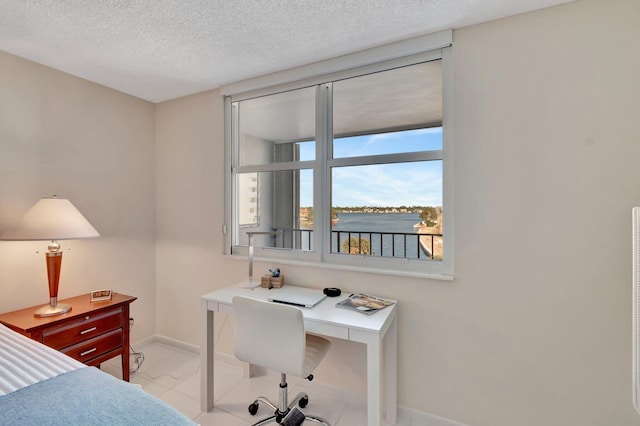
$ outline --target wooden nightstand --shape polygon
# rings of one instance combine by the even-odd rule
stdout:
[[[39,306],[24,309],[7,313],[0,315],[0,323],[32,339],[42,343],[88,365],[99,367],[100,363],[122,354],[123,380],[129,381],[130,371],[129,342],[130,344],[129,319],[130,305],[137,297],[114,293],[111,300],[95,302],[91,302],[88,294],[59,301],[72,305],[72,310],[62,315],[40,318],[34,317],[33,313]]]

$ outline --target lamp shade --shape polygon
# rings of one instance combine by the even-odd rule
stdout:
[[[55,197],[40,199],[23,217],[20,223],[15,228],[9,229],[0,235],[0,240],[21,241],[56,240],[81,239],[99,237],[99,233],[73,205],[69,200]]]

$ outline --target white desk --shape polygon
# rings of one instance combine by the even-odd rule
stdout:
[[[367,413],[369,426],[382,426],[382,409],[386,401],[386,421],[391,424],[396,424],[397,410],[397,303],[369,316],[357,312],[334,307],[337,302],[346,298],[348,293],[338,297],[325,299],[313,308],[302,308],[306,331],[314,333],[364,343],[367,347]],[[264,288],[244,289],[236,286],[221,289],[201,296],[201,313],[202,317],[201,338],[201,406],[203,411],[212,410],[214,403],[213,387],[214,373],[214,312],[233,315],[232,297],[239,295],[266,301],[270,290]],[[382,386],[382,372],[386,372],[386,398],[383,399]],[[382,363],[384,354],[386,361],[384,367]]]

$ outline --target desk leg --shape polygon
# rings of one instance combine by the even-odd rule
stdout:
[[[367,412],[368,426],[381,426],[382,397],[381,389],[382,387],[381,362],[382,358],[381,345],[380,339],[372,339],[367,345]]]
[[[202,319],[201,334],[201,346],[200,350],[201,362],[201,410],[206,413],[213,408],[214,396],[214,312],[208,309],[208,304],[206,300],[201,300],[201,315]]]
[[[388,423],[394,425],[397,423],[397,370],[398,366],[397,355],[397,316],[391,324],[389,329],[386,334],[384,343],[385,347],[386,365],[386,418]]]

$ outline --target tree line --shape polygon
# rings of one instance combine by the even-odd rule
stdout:
[[[343,207],[332,207],[331,212],[332,219],[337,219],[338,213],[387,213],[391,212],[406,213],[418,213],[421,219],[427,227],[432,227],[436,225],[438,220],[438,216],[442,214],[442,207],[426,206],[403,206],[405,205],[397,207],[377,207],[365,206]],[[307,220],[311,222],[313,221],[313,207],[303,207],[307,212]]]

